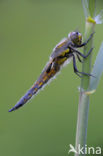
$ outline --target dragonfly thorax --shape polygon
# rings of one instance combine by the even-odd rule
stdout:
[[[71,40],[74,45],[81,45],[82,41],[82,34],[76,31],[77,32],[70,32],[68,35],[69,39]]]

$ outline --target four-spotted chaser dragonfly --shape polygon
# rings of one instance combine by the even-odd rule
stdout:
[[[77,49],[82,47],[86,45],[92,37],[93,36],[93,32],[90,36],[86,42],[82,43],[82,34],[76,31],[75,32],[71,32],[69,33],[67,38],[63,39],[60,43],[59,42],[56,46],[53,50],[53,51],[49,59],[49,61],[43,70],[41,74],[37,80],[32,87],[28,91],[17,103],[13,108],[9,110],[9,112],[13,111],[19,108],[25,104],[31,99],[33,95],[37,94],[38,91],[46,84],[60,71],[64,64],[70,62],[70,60],[73,60],[73,67],[74,71],[77,75],[81,77],[83,73],[83,75],[91,76],[91,74],[78,71],[76,64],[76,58],[80,61],[78,62],[82,62],[81,57],[85,59],[87,58],[90,53],[91,53],[93,48],[92,47],[86,56],[79,51]]]

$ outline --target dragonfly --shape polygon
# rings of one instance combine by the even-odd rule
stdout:
[[[82,35],[81,33],[77,31],[73,31],[68,34],[68,37],[63,39],[56,45],[51,54],[48,62],[44,68],[42,72],[37,80],[33,85],[27,92],[17,103],[14,107],[9,110],[9,112],[16,110],[26,104],[33,96],[37,94],[39,90],[49,82],[52,78],[56,76],[56,75],[61,69],[64,65],[69,63],[72,59],[73,63],[73,65],[74,73],[81,77],[84,75],[89,76],[93,76],[89,73],[80,72],[77,67],[76,63],[76,59],[80,62],[82,63],[83,62],[81,58],[86,59],[91,53],[93,49],[92,47],[87,54],[88,55],[85,55],[78,50],[78,48],[84,47],[90,40],[92,37],[94,33],[92,33],[89,37],[86,42],[82,42]]]

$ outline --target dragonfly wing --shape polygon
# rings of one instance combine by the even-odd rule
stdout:
[[[70,42],[67,38],[64,38],[63,40],[59,42],[53,50],[53,51],[50,57],[53,59],[61,55],[64,55],[62,54],[66,52],[63,51],[67,50]]]

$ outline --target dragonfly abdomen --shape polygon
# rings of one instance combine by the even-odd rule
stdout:
[[[47,72],[46,70],[44,70],[36,82],[32,87],[30,90],[29,88],[29,90],[17,103],[13,108],[9,110],[9,112],[13,111],[21,107],[29,101],[33,96],[33,95],[37,94],[38,91],[45,85],[46,85],[49,80],[55,75],[56,75],[56,74],[58,71],[58,69],[53,68],[49,70],[51,71]]]
[[[21,98],[13,108],[9,110],[9,112],[13,111],[21,107],[29,101],[33,96],[34,95],[38,92],[38,91],[43,85],[43,83],[41,82],[37,83],[36,81],[36,85],[35,83],[30,90]]]

